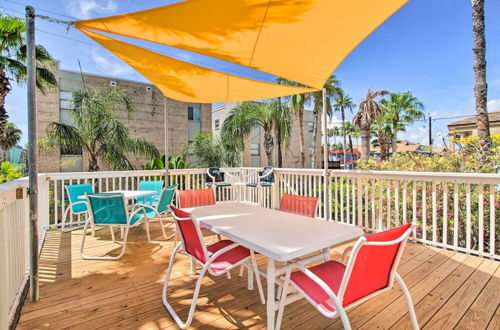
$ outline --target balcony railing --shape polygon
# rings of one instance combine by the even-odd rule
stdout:
[[[238,200],[257,203],[265,207],[277,208],[281,194],[287,193],[319,197],[320,201],[316,216],[320,218],[359,226],[368,232],[391,228],[410,221],[419,224],[412,236],[413,241],[433,246],[467,253],[493,259],[500,260],[500,242],[498,238],[500,231],[500,191],[500,175],[484,174],[357,171],[334,170],[327,173],[319,169],[275,169],[275,184],[271,187],[255,188],[237,184],[247,182],[257,183],[257,168],[230,168],[225,178],[232,186],[216,188],[216,201],[229,201]],[[105,172],[52,173],[39,175],[39,231],[43,241],[43,231],[60,228],[68,201],[64,189],[66,184],[91,183],[97,193],[121,189],[137,190],[140,180],[164,179],[169,184],[177,184],[179,189],[206,189],[205,169],[169,170],[167,177],[165,170]],[[27,181],[19,180],[0,187],[0,262],[8,267],[0,268],[0,274],[8,280],[1,282],[1,292],[9,292],[0,298],[0,313],[12,311],[25,283],[28,264],[28,204],[26,196]],[[72,226],[83,225],[84,218],[70,215],[65,224]]]

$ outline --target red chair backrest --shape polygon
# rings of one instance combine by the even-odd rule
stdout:
[[[352,271],[344,294],[343,305],[345,306],[362,298],[376,291],[388,287],[392,268],[403,242],[385,246],[367,245],[362,245],[356,257]],[[392,229],[366,236],[367,242],[380,242],[396,240],[406,233],[411,224],[405,224],[405,225]]]
[[[191,218],[189,213],[183,211],[173,206],[170,207],[172,211],[179,230],[182,236],[186,252],[195,257],[204,264],[206,261],[206,256],[201,239],[198,233],[196,225]]]
[[[316,197],[310,197],[288,194],[284,193],[282,196],[280,203],[279,209],[282,211],[300,214],[305,216],[314,217],[315,215],[319,199]]]
[[[200,189],[196,190],[179,190],[179,208],[187,208],[200,206],[215,205],[215,197],[213,189]]]

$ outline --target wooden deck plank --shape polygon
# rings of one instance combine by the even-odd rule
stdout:
[[[500,303],[500,268],[497,268],[495,273],[477,298],[465,314],[456,328],[458,329],[486,328],[495,314],[496,308]]]
[[[469,308],[495,272],[498,267],[498,263],[490,260],[484,260],[481,264],[468,279],[454,294],[431,319],[422,329],[450,329],[455,327],[467,310]]]
[[[153,228],[153,242],[147,242],[142,228],[135,228],[130,234],[126,255],[120,261],[98,261],[82,260],[79,254],[81,230],[65,233],[49,231],[40,261],[43,281],[40,286],[41,300],[35,303],[26,303],[21,314],[19,329],[56,329],[61,328],[84,329],[176,329],[175,323],[163,306],[161,299],[161,289],[172,249],[174,244],[162,240],[159,228]],[[484,260],[415,244],[408,244],[398,270],[421,300],[417,305],[417,318],[421,312],[424,320],[430,324],[435,321],[434,317],[454,298],[460,286],[477,287],[475,278],[479,276],[460,276],[466,268],[474,270]],[[196,313],[190,329],[265,329],[266,308],[260,302],[256,289],[249,292],[246,288],[246,278],[240,279],[234,269],[231,281],[224,277],[204,279]],[[349,311],[349,316],[356,327],[382,324],[383,317],[376,318],[377,310],[389,318],[393,328],[406,328],[409,323],[404,316],[407,307],[401,303],[400,290],[395,289]],[[498,276],[491,277],[492,272],[487,266],[488,279],[482,279],[483,287],[473,296],[462,296],[468,306],[457,321],[457,327],[466,328],[483,315],[489,319],[489,327],[496,330],[499,320],[498,297],[491,294],[498,291]],[[282,329],[301,328],[315,329],[342,328],[337,320],[329,320],[320,315],[304,298],[286,307]],[[193,291],[196,276],[189,275],[189,260],[181,254],[176,260],[169,296],[181,315],[185,316]],[[102,255],[117,252],[121,245],[111,242],[108,229],[99,230],[95,238],[88,237],[88,252]],[[444,301],[440,304],[431,300],[431,294],[442,294]],[[332,258],[338,259],[343,247],[332,250]],[[437,311],[426,307],[429,302],[439,307]],[[396,306],[397,313],[390,315],[389,310]],[[260,257],[257,263],[264,264],[266,259]],[[425,284],[433,288],[424,291]],[[486,327],[484,321],[481,326]]]

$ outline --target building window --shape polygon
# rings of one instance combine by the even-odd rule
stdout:
[[[314,127],[314,123],[310,122],[309,124],[308,122],[308,132],[313,132]]]
[[[72,96],[72,92],[68,91],[60,91],[59,95],[60,101],[60,109],[63,110],[67,110],[72,109],[72,103],[71,105]]]
[[[217,119],[215,121],[215,130],[218,130],[220,126],[220,121],[221,120]]]
[[[189,106],[188,109],[188,120],[193,121],[201,121],[201,109],[199,106],[193,107],[194,106]]]
[[[254,156],[260,156],[260,148],[259,144],[253,143],[251,145],[251,155]]]

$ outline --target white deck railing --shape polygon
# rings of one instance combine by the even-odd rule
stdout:
[[[0,329],[8,329],[27,283],[28,279],[29,266],[29,220],[28,213],[27,180],[18,180],[0,185]]]
[[[500,259],[498,234],[500,227],[496,220],[500,218],[500,196],[497,188],[500,184],[500,175],[486,174],[411,172],[356,171],[328,170],[328,200],[324,194],[325,180],[324,169],[275,169],[275,183],[272,188],[255,188],[237,184],[245,182],[257,182],[257,168],[231,168],[225,178],[232,186],[216,188],[217,201],[242,200],[258,203],[266,207],[277,208],[282,192],[317,197],[321,200],[316,217],[357,225],[370,232],[391,228],[411,220],[419,225],[413,236],[414,240],[435,246]],[[40,196],[45,199],[45,223],[47,228],[59,228],[67,201],[63,185],[87,182],[92,183],[97,193],[118,189],[136,189],[139,181],[165,177],[165,172],[161,170],[148,171],[103,172],[87,173],[60,173],[41,175]],[[206,188],[206,169],[187,169],[183,170],[169,170],[168,184],[177,184],[179,189],[197,189]],[[70,222],[81,225],[83,219],[74,219]]]

